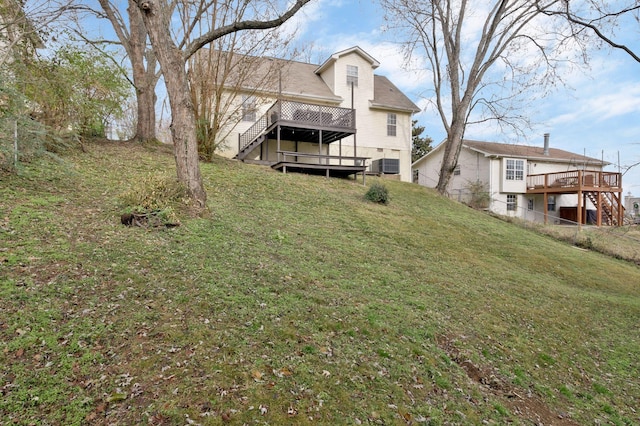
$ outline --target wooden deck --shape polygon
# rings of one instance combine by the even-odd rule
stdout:
[[[576,170],[572,171],[545,174],[529,175],[527,178],[527,193],[531,194],[540,193],[574,193],[588,191],[622,192],[621,173]]]
[[[368,167],[366,163],[368,159],[367,157],[351,157],[331,155],[305,153],[286,151],[278,151],[278,161],[270,165],[273,169],[282,171],[284,174],[288,171],[293,172],[321,175],[328,177],[346,177],[353,175],[362,174],[363,184],[365,184],[366,171]]]
[[[238,145],[238,158],[241,158],[261,143],[260,139],[285,140],[329,144],[356,133],[354,109],[291,101],[277,100],[262,117],[261,117],[245,132],[239,136]]]
[[[267,141],[276,142],[277,161],[269,161],[268,154],[264,159],[260,151],[260,163],[267,163],[276,170],[322,175],[329,177],[345,177],[362,173],[364,183],[368,157],[342,156],[342,139],[352,136],[353,146],[351,152],[356,153],[356,147],[355,109],[283,100],[277,100],[257,122],[244,133],[239,135],[237,159],[244,161],[250,153]],[[299,141],[318,146],[317,153],[281,150],[282,141],[294,141],[297,151]],[[330,155],[329,145],[338,142],[340,155]]]
[[[545,222],[547,224],[547,213],[546,208],[548,195],[565,194],[577,194],[578,202],[576,209],[576,222],[583,225],[585,218],[584,207],[588,198],[596,208],[596,214],[597,226],[601,226],[603,217],[607,224],[621,226],[623,222],[624,208],[622,204],[622,189],[621,174],[612,172],[580,170],[532,175],[527,176],[527,194],[544,194]]]

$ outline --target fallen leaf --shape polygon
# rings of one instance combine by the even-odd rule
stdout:
[[[106,402],[119,402],[127,399],[127,393],[123,392],[114,392],[106,398]]]
[[[263,375],[264,374],[257,370],[253,370],[252,373],[252,378],[253,376],[254,380],[259,381],[262,379]]]

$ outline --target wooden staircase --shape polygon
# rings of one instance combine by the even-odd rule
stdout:
[[[600,198],[601,204],[601,209],[604,214],[602,218],[606,223],[607,225],[614,226],[622,225],[618,223],[618,206],[622,207],[616,194],[614,193],[603,192]],[[587,197],[598,210],[598,199],[597,192],[586,192]]]
[[[238,154],[234,158],[239,160],[243,160],[248,156],[250,152],[266,140],[266,132],[269,125],[268,112],[260,117],[249,129],[239,136]],[[274,108],[275,104],[270,109]]]
[[[261,144],[266,140],[266,134],[260,134],[257,138],[253,139],[250,143],[243,147],[241,149],[238,153],[235,158],[239,160],[244,160],[252,150]]]

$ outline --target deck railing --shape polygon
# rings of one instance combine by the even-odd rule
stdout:
[[[248,146],[262,134],[269,127],[279,122],[284,125],[294,126],[299,125],[308,128],[325,128],[349,130],[355,130],[355,110],[350,108],[346,108],[299,102],[282,100],[274,103],[263,116],[258,119],[247,131],[240,135],[239,140],[239,152]]]
[[[564,188],[568,189],[582,187],[608,188],[620,188],[621,184],[621,177],[620,173],[611,172],[575,170],[571,171],[554,173],[527,175],[527,188],[531,190],[537,189]]]
[[[343,166],[366,167],[366,162],[370,157],[346,156],[323,154],[306,153],[286,151],[278,151],[278,162],[290,162],[300,164],[319,164],[329,166]]]

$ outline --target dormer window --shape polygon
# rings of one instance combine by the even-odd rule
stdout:
[[[346,73],[347,77],[346,81],[348,86],[358,86],[358,67],[356,66],[351,65],[347,65]]]

